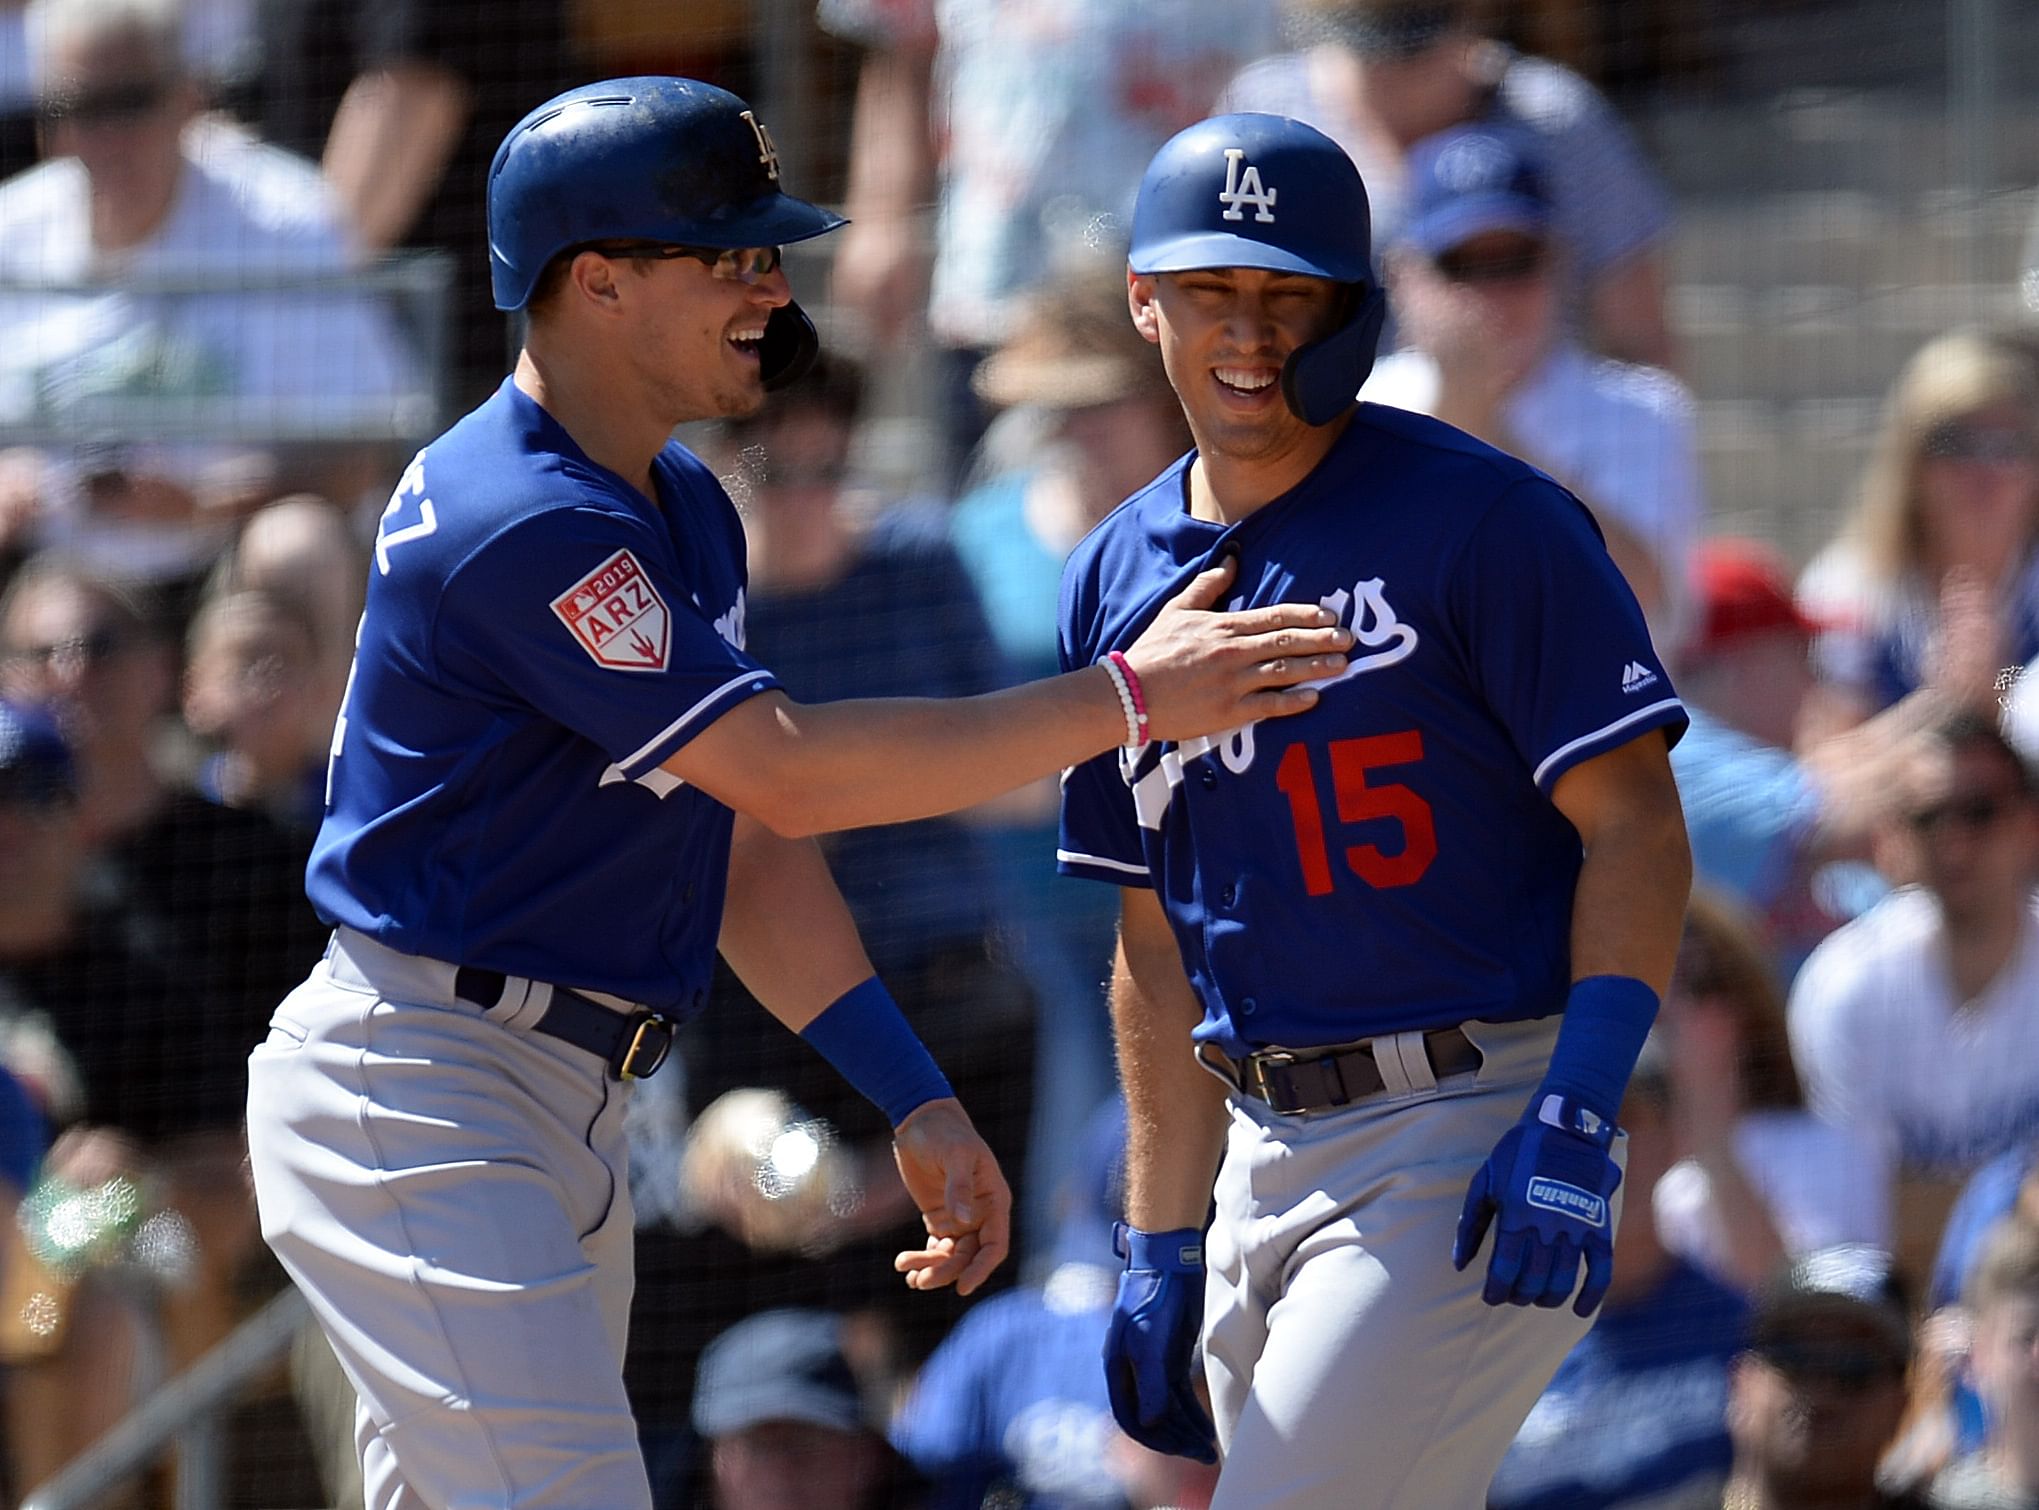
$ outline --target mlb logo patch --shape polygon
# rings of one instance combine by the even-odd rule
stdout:
[[[667,606],[628,549],[618,552],[593,572],[551,602],[551,608],[596,663],[612,669],[661,672],[667,669],[670,649],[670,622]]]

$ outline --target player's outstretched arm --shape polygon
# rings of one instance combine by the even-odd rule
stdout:
[[[1126,717],[1112,676],[1099,666],[1004,691],[963,699],[871,699],[802,706],[775,692],[751,698],[725,714],[666,761],[664,769],[783,834],[798,836],[921,818],[967,808],[1093,757],[1127,740]],[[1201,574],[1163,609],[1126,655],[1145,694],[1152,738],[1177,740],[1221,732],[1256,720],[1302,711],[1315,703],[1316,692],[1299,684],[1341,671],[1352,637],[1318,604],[1284,604],[1231,613],[1213,611],[1233,573],[1229,564]]]
[[[784,838],[739,814],[734,835],[719,949],[740,980],[773,1016],[806,1039],[895,1122],[894,1158],[928,1235],[922,1248],[900,1254],[894,1264],[912,1288],[926,1290],[953,1283],[965,1295],[977,1288],[1003,1260],[1009,1248],[1011,1193],[992,1153],[914,1035],[879,986],[848,909],[817,846],[810,840]]]

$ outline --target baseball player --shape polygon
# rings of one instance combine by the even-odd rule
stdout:
[[[1226,578],[1204,575],[1121,660],[983,699],[795,705],[743,648],[745,575],[738,515],[703,464],[668,438],[679,421],[747,413],[809,362],[817,343],[781,272],[778,245],[834,230],[840,218],[783,193],[771,134],[740,98],[686,79],[630,78],[580,87],[532,111],[501,144],[488,183],[495,303],[528,315],[527,341],[509,380],[410,463],[380,522],[349,691],[336,728],[308,891],[336,933],[325,958],[279,1009],[250,1066],[249,1142],[264,1235],[312,1304],[360,1395],[359,1433],[368,1503],[379,1510],[495,1506],[643,1510],[651,1501],[620,1374],[632,1252],[621,1116],[628,1082],[656,1070],[678,1019],[701,1003],[718,947],[755,995],[886,1112],[928,1239],[897,1262],[911,1287],[973,1289],[1005,1253],[1010,1198],[993,1160],[869,965],[810,834],[961,808],[1151,731],[1179,738],[1309,706],[1350,636],[1315,604],[1208,614]]]
[[[1166,1452],[1224,1459],[1216,1506],[1477,1507],[1497,1463],[1607,1286],[1623,1147],[1614,1116],[1676,951],[1690,861],[1666,752],[1685,716],[1586,509],[1545,475],[1437,421],[1352,401],[1374,358],[1383,304],[1369,266],[1368,205],[1356,168],[1326,136],[1281,116],[1231,114],[1187,128],[1156,154],[1137,197],[1128,276],[1133,321],[1159,348],[1197,448],[1117,509],[1073,554],[1063,576],[1061,650],[1070,667],[1130,642],[1180,584],[1221,556],[1237,557],[1236,603],[1321,602],[1350,623],[1358,643],[1313,710],[1279,724],[1245,722],[1217,739],[1165,740],[1087,760],[1065,780],[1061,869],[1124,887],[1112,1006],[1131,1123],[1125,1264],[1103,1354],[1115,1414],[1128,1433]],[[1193,1386],[1200,1318],[1208,1416]]]

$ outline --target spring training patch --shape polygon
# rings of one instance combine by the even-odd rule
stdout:
[[[596,663],[612,669],[661,672],[667,669],[670,645],[670,624],[667,606],[628,549],[619,551],[593,572],[551,602],[551,608]]]
[[[1603,1197],[1567,1183],[1538,1176],[1531,1179],[1527,1192],[1528,1204],[1575,1218],[1597,1228],[1606,1227],[1606,1203]]]

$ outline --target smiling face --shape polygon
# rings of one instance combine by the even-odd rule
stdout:
[[[1148,340],[1156,342],[1203,459],[1254,472],[1306,470],[1328,450],[1338,428],[1309,426],[1288,408],[1278,380],[1291,353],[1330,332],[1342,312],[1348,291],[1324,278],[1251,268],[1218,268],[1129,277],[1129,301],[1136,326]]]
[[[624,393],[671,426],[698,420],[742,418],[758,411],[764,399],[760,351],[766,324],[774,310],[792,301],[790,285],[775,258],[769,271],[748,270],[730,277],[691,256],[624,255],[591,248],[574,255],[557,282],[533,298],[533,325],[571,322],[583,335],[596,335]]]

